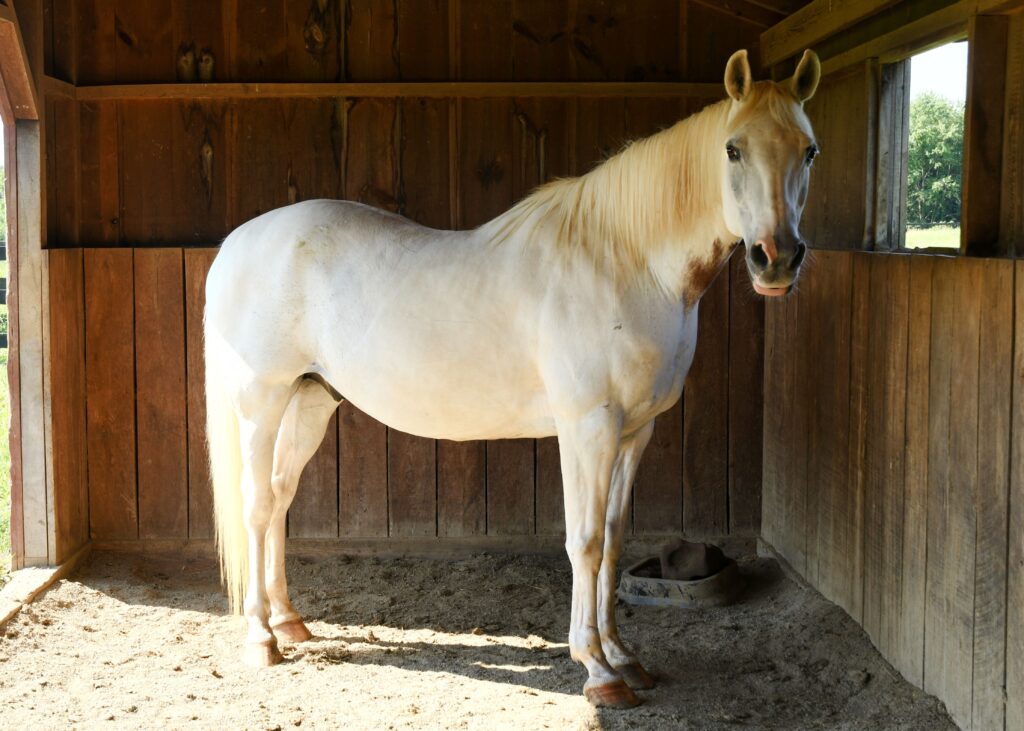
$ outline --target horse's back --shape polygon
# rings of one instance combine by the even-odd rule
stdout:
[[[265,379],[288,382],[310,369],[321,374],[345,397],[375,417],[407,432],[468,439],[486,432],[499,432],[511,436],[552,430],[536,365],[536,326],[543,287],[538,278],[538,264],[510,249],[485,243],[473,232],[440,231],[423,227],[394,214],[343,201],[311,201],[270,212],[243,225],[227,238],[207,278],[207,332],[215,331],[247,366],[243,370]]]

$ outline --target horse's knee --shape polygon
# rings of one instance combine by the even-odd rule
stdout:
[[[604,543],[603,536],[595,535],[581,537],[568,538],[565,545],[567,554],[574,566],[578,565],[582,566],[591,565],[596,566],[600,563],[604,549]]]

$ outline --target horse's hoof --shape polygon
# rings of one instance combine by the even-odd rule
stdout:
[[[640,699],[623,680],[619,679],[604,684],[584,687],[584,696],[593,706],[621,709],[631,708],[640,704]]]
[[[313,635],[309,630],[301,619],[297,618],[282,623],[276,626],[272,626],[272,632],[279,642],[294,643],[300,643],[311,639]]]
[[[656,684],[656,679],[638,662],[634,662],[626,665],[620,666],[614,668],[622,677],[623,679],[630,688],[636,690],[648,690],[654,688]]]
[[[283,657],[278,649],[276,640],[272,639],[264,642],[254,642],[246,643],[243,650],[243,660],[245,664],[251,667],[270,667],[283,661]]]

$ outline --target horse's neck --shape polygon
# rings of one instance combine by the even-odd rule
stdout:
[[[580,178],[559,181],[537,191],[509,211],[480,228],[480,235],[489,240],[519,239],[525,246],[542,239],[550,246],[591,260],[625,283],[635,278],[621,276],[625,272],[649,281],[653,287],[690,305],[699,299],[732,250],[734,241],[725,226],[721,204],[721,138],[729,109],[728,102],[713,105],[666,130],[635,143]],[[555,223],[546,230],[555,236],[535,237],[541,221]]]
[[[659,234],[646,244],[648,267],[660,287],[691,307],[704,294],[735,248],[735,238],[726,227],[721,204],[722,170],[720,158],[724,141],[722,133],[729,113],[729,100],[709,106],[670,129],[642,142],[632,159],[628,148],[622,157],[623,165],[640,165],[643,173],[650,176],[649,188],[666,192],[665,197],[650,197],[645,200],[652,209],[634,213],[647,219],[662,219]],[[651,145],[652,149],[642,150],[645,144]]]

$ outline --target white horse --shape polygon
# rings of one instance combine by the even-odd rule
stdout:
[[[625,707],[640,702],[631,688],[652,688],[653,679],[619,638],[615,615],[615,577],[632,482],[656,417],[678,401],[697,344],[697,301],[742,239],[754,290],[764,295],[785,295],[797,275],[806,249],[797,232],[817,144],[802,105],[817,87],[821,70],[816,55],[806,51],[793,77],[785,83],[753,82],[745,50],[729,59],[724,79],[729,98],[647,139],[635,142],[582,177],[550,182],[495,219],[472,231],[439,231],[354,202],[315,200],[284,207],[245,223],[227,237],[207,277],[205,331],[208,431],[222,572],[234,611],[242,607],[249,626],[244,656],[250,664],[269,665],[281,660],[276,641],[298,642],[311,636],[288,598],[284,568],[285,518],[303,468],[315,451],[342,396],[388,426],[416,435],[455,440],[558,436],[564,485],[566,546],[573,570],[570,652],[589,672],[583,693],[595,704]]]

